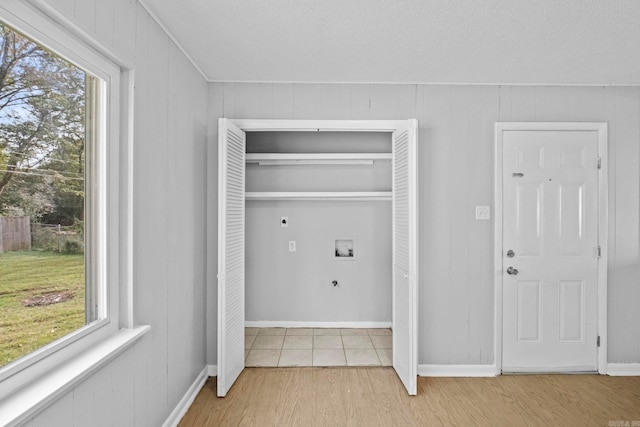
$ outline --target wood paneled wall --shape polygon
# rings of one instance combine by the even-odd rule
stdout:
[[[211,83],[209,91],[210,145],[217,145],[216,118],[371,119],[394,119],[417,118],[419,122],[420,247],[419,364],[494,364],[494,263],[493,221],[475,221],[475,205],[494,205],[494,121],[603,121],[609,123],[609,209],[608,330],[610,363],[640,363],[640,272],[639,268],[640,174],[640,87],[477,86],[459,85],[294,84]],[[208,313],[208,362],[215,365],[216,314],[211,309]],[[216,171],[209,168],[209,224],[215,224]],[[216,308],[214,271],[208,278],[208,307]],[[209,230],[209,261],[215,263],[215,233]],[[211,149],[209,163],[216,166],[215,153]]]
[[[134,278],[136,323],[151,325],[151,330],[140,342],[67,394],[30,422],[28,426],[161,426],[205,366],[205,231],[207,95],[207,86],[203,78],[143,7],[134,0],[46,0],[56,9],[135,69],[134,146]]]
[[[573,120],[606,121],[610,124],[609,362],[640,362],[640,302],[638,237],[640,201],[640,88],[612,87],[446,86],[434,85],[248,84],[210,84],[207,100],[207,84],[141,5],[134,0],[46,0],[49,4],[135,68],[135,305],[138,324],[151,324],[152,330],[142,341],[75,388],[30,422],[28,426],[107,425],[161,426],[206,363],[216,364],[216,170],[216,166],[217,118],[401,119],[413,117],[420,119],[420,238],[421,264],[419,364],[493,363],[493,223],[474,221],[474,208],[476,204],[493,205],[493,122],[500,120]]]

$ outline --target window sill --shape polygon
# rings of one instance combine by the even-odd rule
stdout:
[[[36,381],[27,385],[0,403],[0,425],[5,426],[17,425],[26,421],[102,367],[111,361],[131,346],[150,330],[150,326],[139,326],[132,329],[123,329],[91,349],[76,356],[63,365]]]

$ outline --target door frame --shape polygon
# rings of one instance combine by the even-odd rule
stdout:
[[[380,132],[389,133],[391,138],[393,132],[408,126],[408,132],[417,140],[417,119],[397,120],[305,120],[271,119],[227,119],[244,132],[292,131],[303,132]],[[405,385],[410,394],[415,394],[417,390],[418,362],[418,345],[419,341],[418,328],[418,291],[419,291],[417,254],[418,250],[417,240],[414,240],[412,258],[414,270],[410,274],[413,292],[410,292],[410,303],[411,307],[409,319],[410,323],[409,329],[410,341],[409,356],[410,360],[409,364],[410,374],[415,373],[413,381],[413,392]],[[409,168],[410,179],[415,183],[409,188],[410,199],[417,198],[417,143],[411,151],[413,164]],[[418,206],[415,202],[410,208],[414,213],[413,217],[414,226],[417,231],[418,224]],[[393,298],[395,291],[396,281],[392,279],[392,319],[395,319],[395,305]],[[217,343],[220,348],[220,324],[218,324],[218,330]],[[393,364],[394,370],[397,365]],[[220,302],[218,300],[218,311]],[[218,318],[218,323],[222,322]]]
[[[598,133],[598,153],[600,160],[600,167],[598,177],[598,240],[601,252],[598,262],[597,284],[598,288],[597,305],[597,312],[598,318],[597,325],[600,344],[597,350],[597,363],[598,373],[607,374],[607,277],[608,255],[608,127],[606,122],[495,122],[495,135],[494,218],[494,293],[495,315],[494,346],[496,370],[499,375],[502,371],[503,298],[503,217],[503,189],[502,185],[503,173],[503,132],[508,131],[592,131]]]

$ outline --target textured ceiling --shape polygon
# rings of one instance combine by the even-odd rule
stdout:
[[[640,84],[640,0],[267,0],[144,0],[144,4],[156,16],[208,78],[213,81],[312,82],[502,83],[545,84]]]

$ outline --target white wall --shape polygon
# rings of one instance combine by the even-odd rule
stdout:
[[[639,263],[640,153],[640,87],[549,87],[519,86],[292,84],[211,83],[209,87],[209,137],[212,148],[217,144],[216,118],[371,119],[396,119],[415,118],[419,119],[420,241],[419,364],[490,364],[494,362],[493,223],[474,219],[475,205],[493,205],[494,141],[494,121],[604,121],[609,123],[610,200],[609,209],[609,363],[640,363],[640,277]],[[216,336],[215,230],[209,230],[208,308],[207,361],[215,364]],[[209,168],[208,219],[212,225],[216,223],[216,170]],[[215,150],[210,150],[209,163],[216,165]]]
[[[151,330],[140,342],[64,396],[30,422],[28,426],[160,426],[205,366],[205,230],[207,86],[204,80],[142,6],[133,0],[47,0],[51,5],[135,68],[134,148],[135,152],[134,259],[135,314],[137,324],[151,324]]]
[[[392,264],[391,237],[392,226],[390,201],[249,201],[246,206],[246,321],[344,322],[391,322],[391,268]],[[246,171],[246,191],[392,191],[391,161],[378,161],[371,165],[261,166],[249,164]],[[247,151],[253,152],[391,152],[391,134],[283,132],[249,133],[247,137]],[[357,246],[356,260],[335,260],[334,239],[338,237],[355,237]],[[289,220],[288,228],[280,227],[280,216],[287,216]],[[289,252],[288,241],[296,241],[296,252]],[[333,279],[339,281],[337,288],[332,285]]]
[[[369,202],[343,201],[338,202],[312,201],[279,202],[274,201],[247,202],[246,215],[246,321],[342,322],[391,322],[391,270],[392,262],[391,239],[391,202]],[[336,260],[333,254],[335,237],[355,237],[357,241],[357,259],[352,261]],[[280,216],[289,216],[289,227],[281,229],[279,222]],[[296,241],[296,252],[288,252],[288,241]],[[337,288],[332,285],[333,279],[338,281]]]

